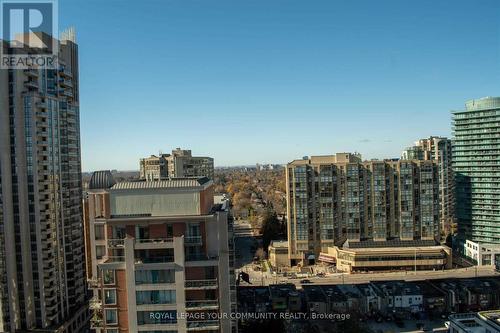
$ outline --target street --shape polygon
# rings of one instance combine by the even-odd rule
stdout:
[[[400,280],[411,281],[429,279],[464,278],[495,276],[500,276],[500,274],[493,269],[488,267],[470,267],[466,268],[453,269],[442,271],[408,271],[396,272],[362,273],[351,274],[343,273],[328,273],[323,277],[311,276],[306,278],[313,284],[352,284],[367,283],[371,281],[390,280]],[[252,230],[250,224],[244,221],[235,222],[234,228],[235,232],[236,269],[248,273],[250,277],[250,281],[252,285],[265,285],[281,283],[292,283],[300,288],[302,278],[297,278],[293,279],[273,273],[266,269],[263,271],[261,265],[251,263],[252,262],[258,242],[253,236]],[[242,285],[247,284],[242,281]]]

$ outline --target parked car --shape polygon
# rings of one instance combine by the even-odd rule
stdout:
[[[299,283],[304,284],[308,284],[313,283],[308,279],[304,279],[299,281],[301,282]]]

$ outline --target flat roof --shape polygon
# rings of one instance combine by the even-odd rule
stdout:
[[[288,248],[288,241],[284,240],[272,240],[270,244],[270,246],[277,248]]]
[[[425,247],[441,245],[435,240],[402,240],[398,238],[394,238],[381,241],[372,240],[350,241],[348,240],[343,243],[342,247],[345,249],[370,248],[382,248],[405,247]]]
[[[145,181],[146,180],[127,182],[121,182],[116,184],[111,187],[111,190],[124,190],[147,189],[155,189],[178,188],[201,188],[211,182],[210,178],[204,177],[188,177],[184,178],[172,178],[167,180]]]

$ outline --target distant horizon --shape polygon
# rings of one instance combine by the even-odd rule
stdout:
[[[269,165],[277,165],[285,167],[289,163],[293,160],[286,162],[282,163],[278,162],[274,163],[268,162],[257,162],[253,164],[229,165],[214,165],[214,169],[223,168],[227,168],[250,167],[256,167],[257,164],[264,166]],[[114,171],[119,172],[140,172],[140,169],[124,169],[108,168],[103,169],[95,170],[82,170],[82,173],[91,173],[97,171],[108,170],[112,172]],[[363,162],[364,161],[377,160],[381,160],[400,159],[401,156],[396,157],[374,158],[367,159],[361,154]],[[356,153],[354,152],[349,152],[343,151],[345,152],[338,152],[330,154],[311,155],[307,155],[307,157],[315,156],[328,156],[333,155],[337,153]],[[300,157],[294,160],[299,160],[302,158]],[[302,156],[302,157],[306,157],[306,155]],[[206,157],[211,157],[210,155]],[[195,156],[197,155],[192,155]]]

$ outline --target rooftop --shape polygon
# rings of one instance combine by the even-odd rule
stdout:
[[[329,299],[336,302],[343,302],[347,301],[347,297],[345,295],[338,286],[334,285],[322,285],[321,287]]]
[[[307,301],[310,302],[326,302],[326,296],[321,287],[322,286],[304,285],[302,287],[306,296]]]
[[[375,281],[371,283],[384,294],[389,296],[396,295],[422,295],[422,291],[419,286],[415,284],[410,282],[401,281]]]
[[[188,178],[173,178],[166,180],[149,181],[141,180],[143,181],[122,182],[118,183],[111,187],[112,190],[153,189],[181,188],[196,188],[203,187],[211,182],[209,178],[205,177],[190,177]]]
[[[269,286],[270,293],[272,297],[283,297],[294,296],[298,296],[298,293],[294,284],[277,284],[273,285]]]
[[[284,240],[272,240],[270,244],[270,246],[277,248],[288,248],[288,241]]]
[[[398,238],[394,238],[383,241],[368,240],[356,241],[345,241],[341,247],[345,249],[370,248],[382,248],[405,247],[422,247],[437,246],[440,244],[434,240],[402,240]]]
[[[93,172],[91,178],[89,182],[88,188],[91,190],[100,189],[108,189],[115,185],[116,183],[110,171],[108,170],[103,170],[101,171],[97,171]]]

